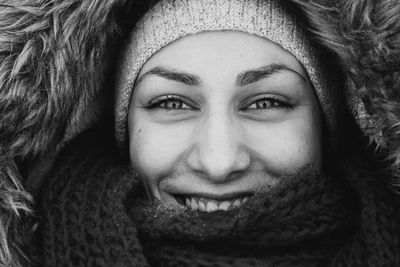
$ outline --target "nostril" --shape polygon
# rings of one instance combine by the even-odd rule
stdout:
[[[240,178],[245,176],[246,172],[246,170],[234,170],[231,168],[228,169],[215,171],[208,169],[202,172],[202,176],[206,179],[216,184],[229,182],[235,180],[240,179]]]
[[[233,171],[229,173],[228,174],[223,180],[224,182],[228,182],[237,180],[241,179],[241,178],[246,176],[246,170],[240,170],[236,171]]]
[[[248,169],[251,163],[250,154],[245,147],[241,144],[237,138],[231,137],[223,140],[215,138],[221,141],[218,143],[215,141],[211,142],[209,138],[212,138],[208,135],[206,135],[194,144],[189,151],[187,155],[187,163],[190,169],[200,175],[216,183],[221,183],[226,181],[240,178]]]
[[[215,183],[221,183],[233,180],[239,179],[246,174],[249,168],[251,163],[248,155],[242,155],[244,156],[236,155],[229,158],[219,159],[214,157],[210,157],[206,159],[197,159],[192,154],[192,158],[188,158],[189,164],[190,169],[194,172],[199,176],[209,180]]]

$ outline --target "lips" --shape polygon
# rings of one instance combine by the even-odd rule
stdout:
[[[239,207],[249,200],[249,196],[245,196],[235,197],[228,199],[221,200],[213,198],[203,197],[205,196],[198,196],[182,195],[180,196],[175,196],[179,204],[185,206],[190,209],[194,211],[213,212],[218,210],[225,211],[233,209]]]

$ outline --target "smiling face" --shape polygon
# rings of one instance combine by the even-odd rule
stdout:
[[[265,39],[240,32],[206,32],[182,38],[165,47],[146,62],[138,76],[130,106],[128,120],[130,157],[133,167],[140,173],[149,196],[162,202],[206,211],[225,210],[238,206],[256,191],[275,182],[280,176],[292,174],[309,163],[317,170],[322,171],[321,113],[317,99],[302,67],[295,57],[279,46]]]

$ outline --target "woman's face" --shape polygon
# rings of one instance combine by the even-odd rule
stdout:
[[[141,175],[149,196],[171,205],[186,206],[194,210],[208,211],[225,210],[240,206],[254,192],[270,185],[280,177],[291,174],[310,163],[320,172],[322,162],[321,135],[321,116],[318,102],[304,70],[295,57],[279,46],[262,38],[239,32],[208,32],[185,37],[163,48],[144,65],[138,77],[129,111],[129,142],[131,163]]]

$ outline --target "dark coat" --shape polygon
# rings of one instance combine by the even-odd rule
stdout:
[[[41,178],[52,165],[52,161],[64,144],[96,121],[96,115],[110,107],[102,101],[112,96],[113,72],[120,47],[135,22],[154,1],[124,0],[0,0],[0,212],[0,265],[22,266],[25,261],[24,245],[29,236],[25,223],[31,221],[34,204],[33,197],[41,186]],[[396,190],[400,180],[400,25],[400,6],[397,0],[314,0],[308,1],[292,0],[304,20],[308,23],[315,40],[330,51],[340,64],[344,74],[347,104],[364,135],[369,138],[374,158],[380,162],[382,175],[376,175]],[[361,104],[366,114],[358,113]]]

